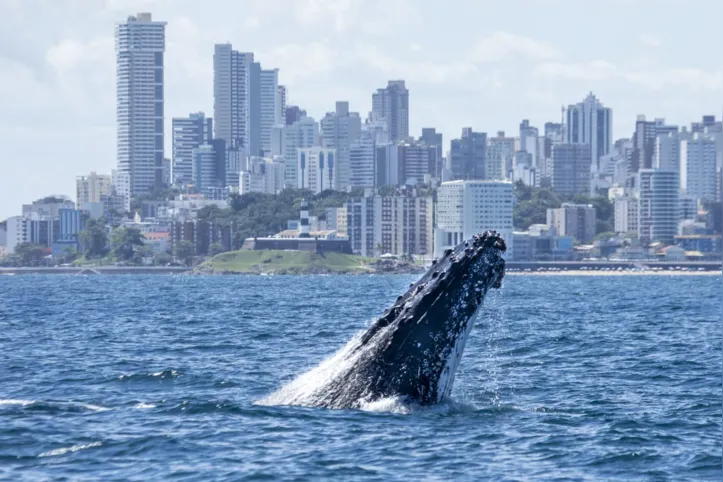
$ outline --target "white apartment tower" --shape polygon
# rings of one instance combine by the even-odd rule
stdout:
[[[696,133],[689,139],[682,140],[680,144],[680,189],[688,197],[714,201],[717,197],[717,176],[716,141],[712,138]]]
[[[577,104],[568,106],[566,122],[566,133],[565,142],[569,144],[584,144],[589,146],[591,155],[592,164],[598,172],[599,161],[601,157],[609,154],[612,147],[612,109],[604,107],[591,92],[583,101]]]
[[[349,103],[345,101],[336,102],[335,111],[328,113],[321,119],[320,124],[321,135],[323,147],[332,148],[336,149],[339,175],[339,188],[342,189],[350,184],[351,170],[349,155],[350,146],[361,137],[361,119],[358,113],[354,112],[349,112]]]
[[[667,132],[656,137],[656,143],[653,162],[653,167],[658,169],[679,171],[680,167],[680,139],[677,132]]]
[[[352,187],[374,187],[376,183],[375,154],[376,145],[374,139],[373,133],[369,131],[364,131],[360,139],[352,143],[349,151],[350,169],[350,180],[349,185]]]
[[[117,168],[119,173],[127,175],[130,181],[130,192],[132,196],[145,193],[154,188],[162,186],[164,151],[164,78],[165,22],[153,21],[150,13],[140,13],[137,15],[128,17],[127,21],[116,25],[115,34],[116,65],[117,119]]]
[[[678,204],[679,196],[679,172],[670,170],[648,169],[639,169],[637,183],[639,191],[639,201],[638,214],[639,218],[638,229],[640,239],[645,242],[654,242],[659,241],[671,244],[678,230],[679,216]]]
[[[317,147],[297,149],[298,156],[297,161],[297,187],[301,189],[308,189],[317,194],[329,189],[338,190],[338,166],[336,162],[336,150],[327,148]]]
[[[369,195],[372,190],[367,190],[367,196],[349,200],[346,205],[346,230],[354,253],[364,256],[378,256],[388,253],[395,255],[415,255],[428,256],[432,254],[433,244],[433,198],[414,195],[401,195],[391,196]]]
[[[298,149],[310,148],[318,145],[319,129],[318,123],[312,117],[303,117],[292,124],[284,127],[283,131],[283,154],[285,166],[285,178],[284,183],[286,187],[291,187],[296,188],[298,184]]]
[[[409,138],[409,93],[404,80],[389,80],[386,88],[380,88],[372,96],[372,111],[374,119],[385,120],[389,130],[391,141],[395,142]]]
[[[280,107],[281,99],[279,95],[278,76],[278,69],[262,70],[260,72],[258,97],[260,104],[259,118],[258,123],[259,133],[260,149],[265,153],[271,154],[272,149],[272,128],[281,121]],[[252,116],[252,129],[254,129],[255,120]],[[257,94],[252,89],[252,96]],[[258,154],[252,152],[253,156]]]
[[[456,180],[442,183],[438,191],[438,200],[436,208],[435,245],[434,252],[437,257],[441,256],[445,249],[453,247],[479,233],[492,229],[498,231],[508,243],[506,257],[512,258],[513,204],[514,200],[513,185],[510,181],[476,180]]]
[[[250,107],[249,102],[251,79],[251,65],[254,60],[253,53],[246,53],[235,51],[230,43],[216,44],[213,57],[214,71],[214,138],[225,140],[227,147],[236,142],[238,146],[247,146],[250,138]]]
[[[95,172],[91,172],[88,176],[80,176],[76,178],[76,206],[80,209],[84,207],[87,203],[98,203],[102,202],[101,196],[109,196],[112,192],[112,180],[110,175],[100,175]]]

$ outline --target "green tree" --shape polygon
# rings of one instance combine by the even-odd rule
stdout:
[[[158,266],[165,266],[172,262],[172,257],[169,253],[163,252],[154,255],[154,264]]]
[[[112,255],[119,261],[133,261],[135,253],[144,245],[144,236],[138,228],[115,228],[111,234],[111,239]]]
[[[78,235],[85,250],[85,254],[88,259],[104,257],[108,251],[108,235],[105,226],[105,218],[98,219],[90,219],[86,221],[84,228]]]
[[[213,257],[226,251],[225,250],[224,248],[220,243],[216,242],[212,243],[209,247],[209,255]]]
[[[175,244],[174,249],[174,254],[176,258],[183,261],[187,266],[191,266],[191,265],[196,254],[196,247],[194,243],[190,241],[182,240]]]
[[[380,186],[377,190],[378,194],[381,196],[394,196],[397,192],[397,187],[392,185],[383,185],[385,186]]]
[[[611,231],[606,231],[608,232],[602,232],[596,235],[594,239],[597,241],[600,240],[607,240],[615,237],[616,235],[615,233]]]
[[[36,266],[40,265],[45,255],[46,248],[42,246],[26,242],[16,245],[15,249],[15,253],[17,261],[21,266]]]
[[[70,247],[66,247],[63,251],[62,262],[65,263],[71,263],[77,259],[78,257],[78,253],[76,248],[72,247],[68,246]]]

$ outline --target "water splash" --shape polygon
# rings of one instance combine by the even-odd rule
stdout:
[[[308,406],[316,404],[324,400],[326,389],[338,379],[343,377],[351,371],[358,359],[375,346],[370,344],[363,348],[361,342],[364,332],[363,330],[356,333],[349,342],[335,353],[323,361],[316,367],[300,375],[277,391],[265,398],[254,403],[258,405],[272,406],[277,405],[287,405]],[[360,404],[365,403],[361,399]]]

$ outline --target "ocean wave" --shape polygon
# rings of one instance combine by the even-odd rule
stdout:
[[[74,445],[69,447],[65,447],[56,449],[39,454],[38,457],[48,457],[59,456],[84,450],[96,447],[99,447],[103,445],[102,442],[97,441],[86,444],[78,445]]]

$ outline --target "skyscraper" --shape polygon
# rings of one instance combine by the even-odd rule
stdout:
[[[714,139],[698,133],[694,133],[691,138],[681,141],[680,146],[680,187],[682,192],[689,197],[711,201],[716,200],[717,186],[716,163],[716,143]]]
[[[117,24],[115,31],[117,106],[117,165],[119,173],[129,179],[131,196],[142,194],[162,185],[164,150],[164,78],[165,22],[153,21],[150,13],[140,13],[137,15],[128,17],[126,22]]]
[[[260,143],[259,149],[265,153],[271,153],[272,147],[272,127],[281,121],[280,101],[278,81],[278,69],[271,69],[267,70],[261,69],[258,72],[260,76],[259,78],[258,91],[252,88],[251,95],[252,100],[258,96],[259,102],[259,117],[257,121],[252,115],[251,126],[252,131],[258,128],[259,132],[258,137]],[[252,151],[252,155],[258,155],[257,153]]]
[[[392,142],[403,140],[409,137],[409,93],[404,80],[390,80],[387,87],[378,89],[372,96],[372,112],[375,119],[384,119],[387,124]]]
[[[171,182],[177,185],[186,185],[191,183],[193,179],[193,166],[194,162],[193,153],[194,149],[204,144],[210,144],[212,137],[213,122],[212,118],[207,118],[203,112],[191,113],[188,117],[176,118],[172,118],[172,159]]]
[[[638,227],[640,239],[644,242],[651,242],[660,241],[666,243],[671,243],[678,231],[679,215],[678,209],[679,195],[679,173],[675,171],[655,169],[640,169],[638,173],[639,205],[638,210],[639,220]]]
[[[600,157],[610,154],[612,144],[612,109],[604,107],[591,92],[582,102],[568,107],[567,113],[565,142],[569,144],[587,144],[591,151],[592,164],[597,168]]]
[[[462,128],[462,135],[460,139],[453,139],[451,142],[449,165],[451,173],[453,179],[472,180],[482,180],[487,179],[486,167],[487,133],[472,132],[472,128]]]
[[[499,131],[496,137],[489,138],[489,144],[486,151],[485,168],[485,175],[484,179],[504,180],[508,178],[509,174],[513,167],[513,162],[515,150],[515,137],[506,137],[504,131]]]
[[[428,146],[436,148],[436,164],[435,171],[433,174],[437,179],[441,179],[443,166],[443,137],[442,133],[438,133],[435,128],[422,128],[422,135],[418,140]]]
[[[349,111],[349,103],[345,101],[337,101],[335,107],[335,111],[327,113],[320,121],[320,125],[323,147],[336,149],[336,159],[338,171],[338,187],[343,188],[349,184],[351,175],[351,170],[349,154],[350,145],[361,138],[361,119],[358,113]]]
[[[250,120],[249,96],[250,92],[250,72],[254,57],[252,53],[244,53],[233,50],[232,44],[215,44],[213,61],[214,65],[214,119],[215,125],[214,138],[225,140],[228,146],[235,142],[240,146],[248,147]]]
[[[283,141],[285,169],[285,177],[284,182],[286,186],[296,188],[298,183],[298,149],[309,148],[316,146],[318,144],[319,130],[318,124],[313,118],[304,116],[304,117],[284,127],[284,141]]]
[[[585,194],[589,192],[590,186],[591,160],[591,151],[587,144],[566,144],[557,144],[552,147],[552,157],[550,175],[552,187],[558,193],[565,195]]]

